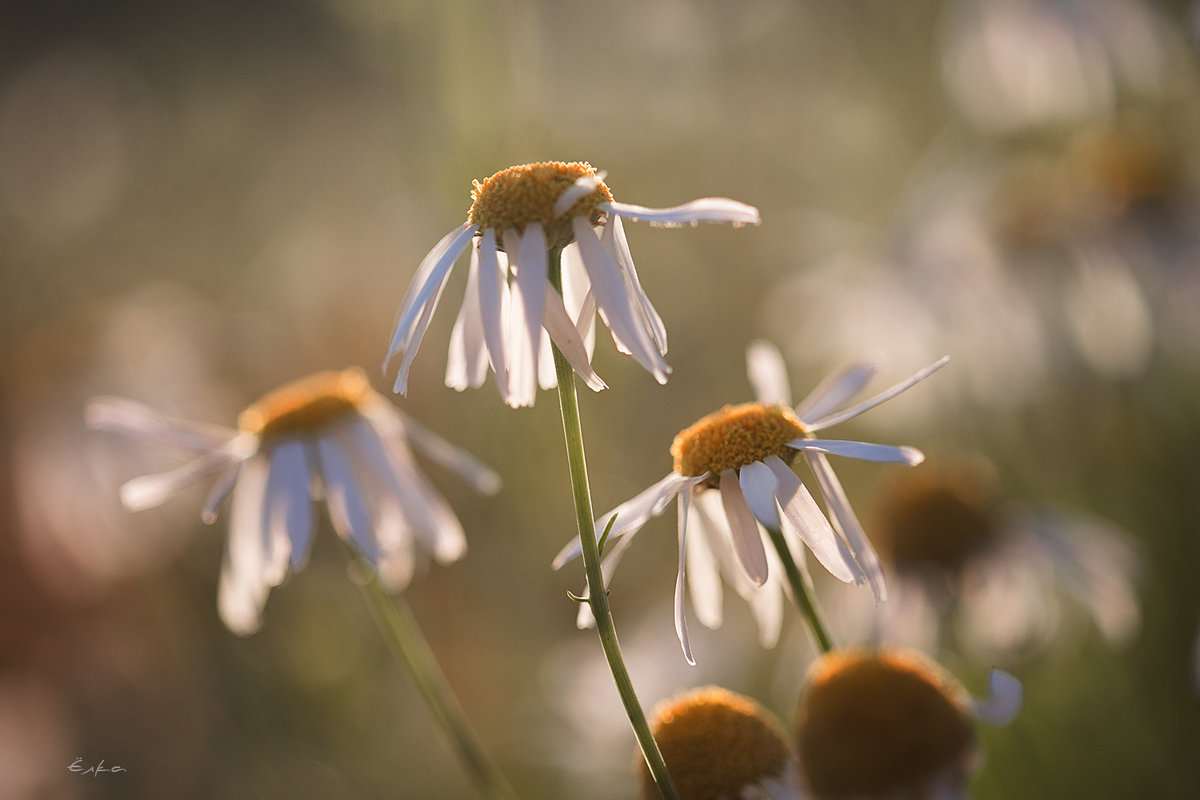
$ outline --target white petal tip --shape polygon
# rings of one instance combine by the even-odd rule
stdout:
[[[925,456],[923,452],[916,448],[905,446],[901,448],[905,463],[910,466],[916,466],[920,464],[925,460]]]

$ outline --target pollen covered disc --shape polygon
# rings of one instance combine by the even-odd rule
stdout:
[[[373,392],[362,369],[353,368],[342,371],[321,371],[284,385],[268,393],[244,410],[238,417],[238,425],[241,430],[264,439],[298,433],[312,433],[340,417],[357,411]]]
[[[677,435],[671,447],[675,473],[692,478],[709,473],[717,476],[725,469],[737,469],[775,454],[790,464],[795,451],[786,446],[788,442],[805,436],[806,431],[791,409],[784,406],[748,403],[724,408],[701,419]]]
[[[504,248],[499,236],[507,229],[522,232],[530,223],[539,223],[545,231],[548,246],[561,247],[571,242],[573,237],[570,221],[572,217],[586,217],[591,224],[597,224],[601,218],[600,204],[612,201],[612,195],[603,182],[598,182],[594,190],[577,201],[563,214],[554,213],[557,199],[580,178],[594,178],[597,171],[587,162],[542,162],[511,167],[496,173],[482,182],[474,181],[473,202],[467,220],[481,230],[494,229],[499,247]]]
[[[790,750],[782,725],[753,701],[718,687],[708,687],[685,694],[662,705],[655,712],[652,732],[660,748],[681,800],[728,800],[742,797],[742,788],[766,779],[776,779],[785,773],[789,762]],[[659,798],[660,794],[644,761],[638,756],[643,798]]]
[[[902,651],[835,651],[821,657],[810,670],[809,687],[799,709],[797,723],[797,745],[802,772],[813,795],[821,800],[839,800],[864,797],[919,796],[934,782],[963,776],[974,752],[975,736],[965,709],[965,693],[959,685],[919,654]]]

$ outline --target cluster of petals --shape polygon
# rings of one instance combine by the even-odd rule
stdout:
[[[722,622],[722,576],[752,607],[764,646],[774,645],[780,635],[782,598],[789,590],[763,527],[781,531],[794,557],[800,558],[806,546],[826,570],[841,581],[869,584],[877,603],[887,598],[881,563],[827,458],[831,455],[916,466],[925,458],[917,448],[815,438],[813,434],[855,417],[901,393],[939,369],[949,359],[943,358],[872,398],[849,407],[845,404],[864,387],[876,371],[872,364],[859,362],[831,376],[793,409],[806,434],[786,444],[788,448],[803,454],[815,477],[829,511],[828,518],[794,471],[777,454],[714,474],[686,476],[675,471],[595,521],[598,539],[608,529],[608,547],[601,564],[606,585],[633,537],[649,519],[662,514],[673,499],[677,500],[679,561],[675,591],[675,626],[686,660],[694,663],[686,627],[685,594],[689,594],[697,617],[706,627],[715,628]],[[758,340],[748,348],[748,373],[760,403],[791,406],[790,391],[782,357],[774,346]],[[571,542],[555,557],[554,565],[557,569],[581,553],[579,542]],[[591,624],[589,607],[581,603],[579,625]],[[715,480],[717,491],[707,489]]]
[[[408,417],[373,391],[356,408],[313,430],[273,436],[176,419],[131,400],[102,396],[89,401],[85,417],[92,428],[133,436],[193,455],[192,460],[168,472],[134,478],[121,486],[121,501],[131,512],[158,506],[179,490],[208,476],[219,475],[203,507],[202,520],[213,523],[224,500],[231,496],[228,542],[219,582],[218,609],[224,623],[242,636],[257,631],[269,590],[308,562],[316,520],[312,501],[324,498],[335,532],[376,569],[385,586],[394,592],[405,588],[427,552],[439,563],[453,562],[465,554],[466,542],[462,527],[451,509],[418,469],[413,456],[414,449],[463,478],[480,493],[496,493],[500,480],[490,469]]]
[[[673,227],[702,223],[757,224],[760,217],[756,208],[725,198],[702,198],[676,207],[656,209],[611,201],[596,204],[603,217],[597,225],[583,215],[569,216],[573,240],[562,249],[562,292],[555,291],[549,277],[549,243],[541,222],[529,221],[521,230],[482,228],[469,220],[442,238],[420,263],[400,310],[385,362],[385,369],[397,355],[401,359],[393,390],[405,395],[410,368],[456,261],[469,248],[470,256],[465,296],[451,335],[445,384],[458,390],[482,385],[490,368],[501,396],[513,408],[533,405],[539,383],[545,389],[556,384],[549,342],[555,345],[589,387],[596,391],[607,387],[590,365],[596,311],[610,331],[618,351],[632,356],[660,383],[665,383],[671,370],[663,358],[668,349],[664,323],[640,284],[621,220],[646,221],[656,226]],[[601,185],[602,173],[580,177],[557,197],[553,212],[564,221],[574,205]]]

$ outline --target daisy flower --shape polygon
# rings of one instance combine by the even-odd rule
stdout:
[[[129,400],[101,396],[88,402],[86,416],[89,427],[135,436],[196,454],[193,460],[169,472],[136,478],[120,487],[121,502],[131,511],[157,506],[180,489],[210,475],[220,474],[203,507],[202,520],[212,524],[224,499],[232,493],[228,546],[219,581],[218,606],[222,620],[234,632],[244,636],[258,630],[268,591],[307,563],[314,527],[313,500],[324,497],[335,532],[375,567],[385,585],[394,592],[406,587],[421,557],[418,546],[444,564],[462,557],[467,546],[460,523],[437,492],[418,471],[409,446],[462,477],[479,492],[490,494],[499,489],[499,479],[491,470],[409,418],[373,390],[361,369],[314,373],[266,394],[239,414],[237,429],[180,421]]]
[[[827,458],[829,454],[871,461],[918,465],[925,456],[915,448],[816,438],[816,433],[853,418],[910,388],[947,363],[945,357],[882,393],[849,408],[842,407],[875,373],[872,364],[856,364],[830,377],[793,409],[782,357],[774,346],[760,340],[748,348],[748,372],[759,401],[726,407],[700,420],[676,436],[670,450],[675,464],[667,476],[596,521],[595,530],[599,538],[612,522],[607,539],[612,543],[602,562],[606,583],[634,536],[647,520],[662,513],[673,499],[677,499],[680,559],[675,592],[675,628],[686,658],[693,663],[684,613],[685,581],[699,620],[710,628],[721,624],[721,575],[751,602],[765,645],[773,645],[778,637],[780,592],[788,591],[783,581],[771,579],[775,559],[762,526],[782,532],[793,554],[803,553],[802,542],[831,574],[843,582],[868,583],[878,602],[887,596],[880,562]],[[790,465],[802,452],[815,476],[830,513],[828,520]],[[553,560],[557,569],[579,554],[579,542],[571,542]],[[581,603],[579,623],[590,623],[587,605]]]
[[[883,634],[888,640],[933,647],[943,622],[954,621],[961,639],[972,650],[992,659],[1006,659],[1061,638],[1060,611],[1066,599],[1090,616],[1109,643],[1117,647],[1129,641],[1141,624],[1135,585],[1141,559],[1125,534],[1100,520],[1061,510],[1025,507],[1003,500],[992,465],[978,458],[958,457],[941,466],[898,478],[884,487],[875,504],[877,542],[892,570],[894,596],[882,616]]]
[[[549,343],[553,342],[592,390],[606,387],[591,367],[587,340],[597,309],[620,351],[632,356],[662,384],[671,370],[662,357],[668,350],[663,321],[642,289],[623,229],[623,218],[669,228],[706,222],[740,225],[759,223],[758,209],[726,198],[702,198],[677,207],[656,209],[616,202],[598,172],[585,162],[545,162],[510,167],[475,185],[466,222],[446,235],[422,260],[402,304],[384,366],[401,356],[393,391],[406,394],[409,370],[458,256],[470,247],[466,293],[451,336],[445,383],[455,389],[481,386],[490,367],[505,403],[514,407],[533,405],[539,380],[547,388],[554,385]],[[552,274],[561,252],[561,276]],[[561,278],[561,294],[553,288],[554,279]]]
[[[934,797],[949,800],[966,797],[966,784],[979,759],[973,721],[996,725],[1006,724],[1017,714],[1023,699],[1022,685],[1008,673],[993,669],[988,676],[988,698],[972,699],[958,682],[917,652],[900,650],[869,651],[839,650],[820,656],[809,669],[808,686],[797,712],[795,738],[804,795],[815,800],[916,800]]]
[[[782,724],[753,700],[718,687],[707,687],[689,692],[661,704],[655,711],[652,728],[681,800],[798,800],[796,762]],[[661,796],[644,761],[639,758],[637,764],[642,797],[651,800]]]

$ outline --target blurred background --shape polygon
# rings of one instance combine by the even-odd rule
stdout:
[[[125,395],[182,417],[233,425],[238,410],[275,385],[316,369],[363,365],[377,379],[395,311],[423,254],[466,217],[471,183],[513,163],[588,159],[621,201],[661,207],[716,194],[758,205],[761,228],[627,229],[642,281],[668,326],[673,377],[663,388],[601,338],[595,366],[613,389],[581,397],[596,510],[613,507],[668,472],[673,434],[723,404],[751,400],[743,358],[749,340],[767,336],[784,350],[798,398],[830,370],[861,356],[881,357],[880,388],[948,352],[951,366],[901,399],[837,430],[838,436],[917,445],[935,462],[969,452],[989,459],[1006,501],[1105,521],[1130,547],[1116,560],[1135,588],[1134,623],[1111,637],[1072,596],[1034,613],[1042,634],[983,655],[952,634],[936,637],[933,654],[977,694],[992,663],[1024,681],[1027,705],[1009,728],[982,731],[985,761],[972,787],[975,798],[1193,798],[1200,789],[1200,580],[1200,73],[1196,66],[1200,11],[1192,3],[1125,0],[857,0],[853,2],[617,0],[599,3],[225,0],[97,3],[54,0],[0,9],[0,797],[11,798],[471,798],[472,790],[406,675],[388,653],[325,522],[309,567],[271,594],[260,634],[240,640],[218,622],[215,597],[225,527],[200,524],[201,486],[136,516],[119,508],[116,488],[127,478],[177,465],[168,452],[84,429],[82,404],[92,394]],[[548,568],[574,526],[555,396],[543,391],[534,410],[507,410],[490,385],[460,395],[442,386],[446,344],[466,276],[458,272],[415,363],[404,410],[494,466],[506,481],[501,495],[482,499],[433,465],[428,473],[460,514],[471,546],[464,561],[420,575],[406,594],[481,736],[524,797],[633,798],[633,744],[593,634],[573,627],[582,567]],[[676,558],[673,514],[646,527],[611,587],[616,622],[644,705],[710,682],[750,695],[789,721],[813,653],[793,609],[777,649],[760,648],[747,607],[730,594],[721,631],[692,626],[697,668],[683,663],[670,620]],[[848,466],[840,473],[863,519],[898,466]],[[840,638],[856,636],[837,589],[817,579]],[[124,767],[119,775],[85,776],[68,771],[75,759]]]

